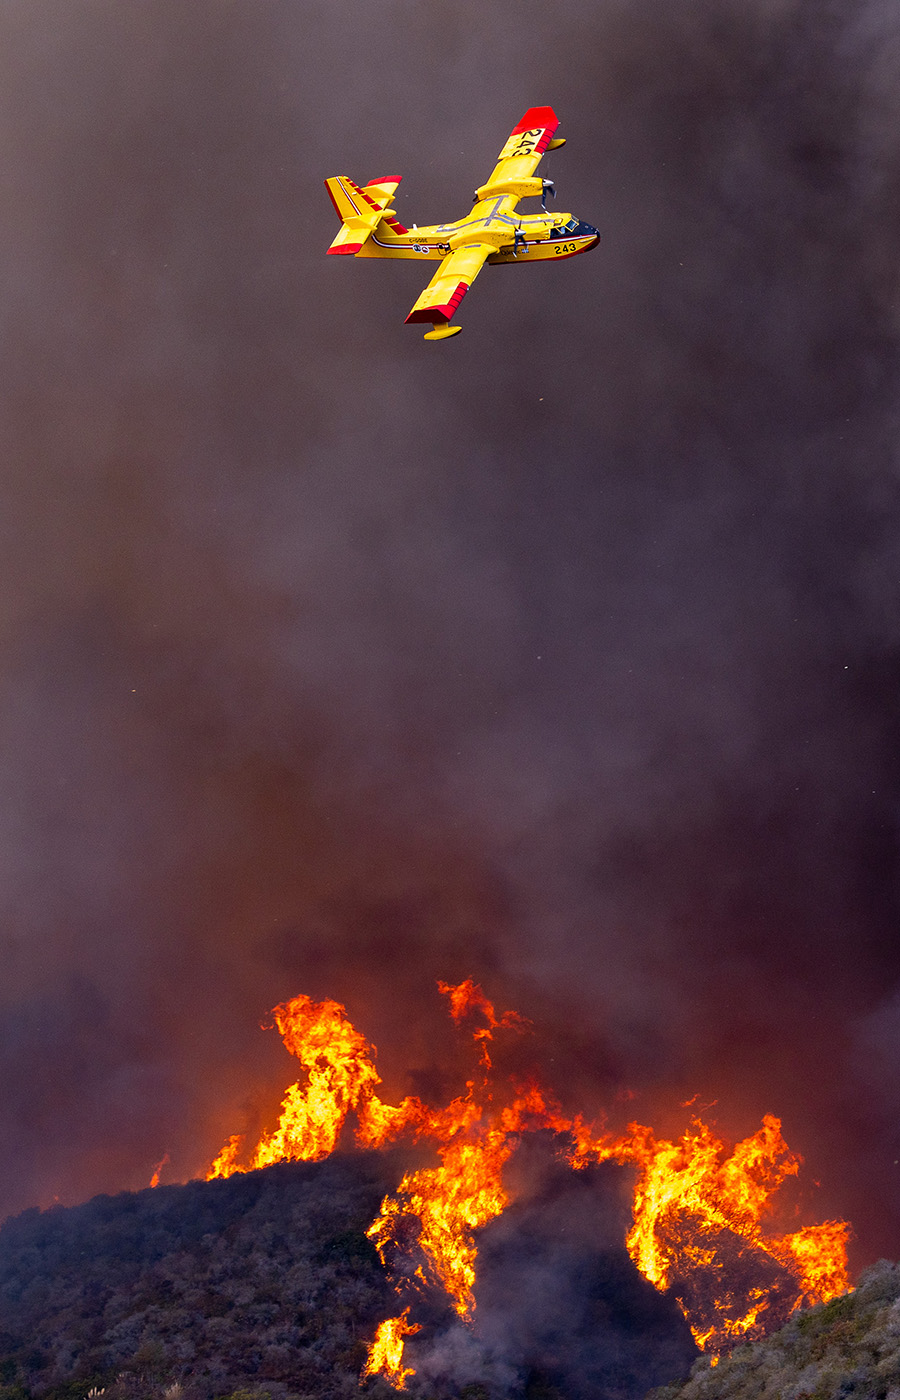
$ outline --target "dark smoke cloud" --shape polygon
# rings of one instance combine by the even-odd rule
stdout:
[[[407,1344],[417,1372],[413,1386],[427,1394],[458,1393],[460,1384],[485,1384],[493,1393],[507,1395],[560,1394],[579,1399],[625,1400],[687,1373],[699,1352],[673,1295],[660,1293],[640,1275],[622,1244],[630,1220],[621,1169],[608,1164],[576,1173],[545,1161],[531,1161],[524,1178],[519,1170],[517,1201],[480,1234],[476,1317],[472,1327],[457,1322],[434,1338],[426,1330]]]
[[[633,1112],[672,1127],[678,1101],[698,1093],[727,1131],[744,1134],[773,1110],[823,1186],[812,1208],[853,1218],[860,1260],[898,1251],[897,683],[900,678],[896,447],[899,18],[887,4],[783,0],[434,6],[405,0],[348,8],[309,0],[123,6],[108,0],[9,0],[0,19],[3,204],[0,767],[3,951],[0,1122],[3,1210],[145,1183],[165,1151],[172,1180],[201,1170],[226,1134],[271,1111],[291,1069],[258,1020],[295,991],[339,997],[376,1042],[391,1090],[440,1083],[450,1038],[432,981],[472,975],[536,1020],[548,1075],[596,1108],[634,1091]],[[602,228],[601,249],[554,269],[486,270],[464,307],[462,340],[430,347],[401,322],[422,284],[414,267],[323,258],[334,227],[323,176],[405,174],[397,208],[408,225],[462,210],[523,109],[553,102],[570,144],[550,161],[561,203]]]

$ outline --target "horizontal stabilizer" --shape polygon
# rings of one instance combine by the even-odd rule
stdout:
[[[354,255],[359,252],[372,230],[365,226],[361,225],[357,221],[354,226],[349,222],[342,224],[341,228],[332,243],[326,251],[330,254]]]
[[[342,222],[342,227],[327,251],[334,254],[357,254],[383,217],[395,233],[405,233],[406,229],[388,207],[400,182],[400,176],[373,181],[362,188],[347,176],[327,177],[325,184],[336,211]]]

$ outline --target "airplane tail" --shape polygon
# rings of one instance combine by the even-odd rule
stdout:
[[[325,184],[342,224],[341,229],[327,250],[329,254],[357,254],[383,218],[394,233],[407,233],[406,229],[396,218],[389,206],[402,177],[373,180],[361,187],[345,175],[325,179]]]

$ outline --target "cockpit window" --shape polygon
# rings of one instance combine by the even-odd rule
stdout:
[[[567,231],[573,232],[578,226],[578,220],[573,217],[567,221],[565,227]]]

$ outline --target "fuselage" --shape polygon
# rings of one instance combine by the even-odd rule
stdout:
[[[569,257],[592,248],[599,240],[598,230],[567,213],[520,214],[516,210],[516,201],[503,194],[477,201],[468,215],[454,222],[403,229],[389,211],[356,254],[362,257],[387,257],[439,261],[460,247],[489,244],[493,251],[486,257],[489,263],[527,262]]]

